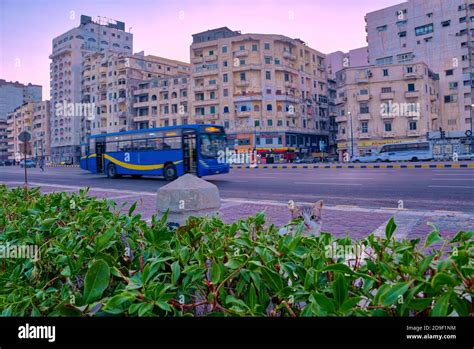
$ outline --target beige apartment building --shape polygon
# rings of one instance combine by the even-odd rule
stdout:
[[[256,149],[261,152],[270,151],[275,152],[297,151],[304,153],[328,150],[330,130],[328,87],[326,68],[326,58],[324,54],[307,46],[302,40],[279,35],[265,34],[244,34],[224,27],[192,35],[193,42],[190,48],[192,70],[190,88],[190,115],[193,123],[215,123],[224,125],[230,141],[234,143],[236,148],[246,151]]]
[[[82,92],[82,66],[85,55],[95,52],[99,53],[108,50],[129,54],[133,53],[133,34],[125,31],[125,23],[100,17],[95,20],[88,16],[81,15],[79,26],[67,31],[53,39],[50,69],[51,99],[51,132],[52,162],[57,163],[64,161],[73,161],[78,163],[80,154],[80,144],[87,132],[87,119],[83,116],[75,113],[56,115],[56,105],[72,104],[76,111],[76,106],[81,105],[83,97]]]
[[[93,106],[94,115],[87,117],[87,134],[94,134],[116,132],[147,127],[146,119],[139,121],[140,117],[152,115],[153,107],[147,108],[143,105],[138,104],[138,111],[134,110],[134,103],[137,99],[144,102],[145,96],[136,97],[134,91],[140,88],[139,84],[153,79],[184,74],[189,74],[190,68],[188,63],[168,59],[151,55],[146,55],[142,52],[132,55],[118,53],[110,51],[95,53],[85,56],[83,64],[83,102]],[[150,98],[150,102],[156,102]]]
[[[21,152],[20,145],[18,138],[21,132],[26,131],[31,132],[32,128],[33,115],[34,109],[34,103],[26,103],[21,106],[17,108],[12,112],[7,114],[7,130],[8,134],[7,138],[8,144],[8,160],[19,161],[23,158],[23,153]],[[31,154],[27,154],[27,158],[31,158]]]
[[[362,155],[377,151],[382,144],[407,141],[426,140],[427,132],[436,129],[440,126],[439,84],[438,78],[424,62],[414,64],[406,64],[350,68],[344,69],[336,73],[337,88],[337,97],[336,102],[339,115],[336,120],[338,124],[338,150],[341,160],[346,152],[350,155]]]
[[[8,127],[7,123],[7,119],[6,118],[4,119],[0,119],[0,161],[4,161],[8,160],[8,139],[7,127]]]
[[[50,161],[51,151],[50,123],[50,101],[41,101],[43,102],[34,103],[33,108],[32,133],[32,154],[34,158],[42,157],[48,162]]]
[[[366,14],[366,22],[367,40],[369,47],[369,56],[370,64],[377,65],[399,64],[425,62],[433,72],[439,75],[440,85],[440,107],[439,126],[448,132],[457,131],[462,134],[471,128],[471,114],[474,102],[472,89],[474,59],[472,55],[474,48],[473,44],[474,26],[474,2],[465,0],[411,0]]]
[[[23,154],[18,137],[22,131],[27,131],[31,133],[30,150],[26,158],[35,158],[44,157],[46,161],[50,161],[51,152],[50,129],[50,101],[43,101],[41,102],[32,102],[26,103],[7,115],[7,143],[8,147],[7,151],[9,160],[16,160],[23,159]]]
[[[189,123],[189,104],[190,82],[190,73],[177,75],[170,77],[155,78],[138,84],[138,88],[133,93],[133,129],[140,129],[180,125],[184,125]]]

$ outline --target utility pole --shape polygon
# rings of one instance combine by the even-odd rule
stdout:
[[[353,131],[352,114],[351,112],[348,112],[348,114],[350,121],[350,127],[351,145],[351,159],[354,155],[354,142]]]

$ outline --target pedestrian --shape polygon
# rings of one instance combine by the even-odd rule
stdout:
[[[42,157],[41,157],[39,162],[39,166],[42,172],[44,172],[44,164],[45,166],[44,162],[44,158]]]

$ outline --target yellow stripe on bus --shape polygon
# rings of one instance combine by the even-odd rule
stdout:
[[[164,164],[146,165],[138,165],[126,163],[116,159],[106,154],[104,154],[104,158],[112,162],[113,163],[118,165],[127,169],[136,170],[142,170],[147,171],[151,170],[162,169],[164,166]],[[179,161],[174,162],[175,165],[183,161],[181,160]]]

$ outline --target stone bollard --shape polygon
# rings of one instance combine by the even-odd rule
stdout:
[[[156,207],[158,215],[163,215],[169,208],[168,223],[174,224],[184,225],[187,219],[192,216],[212,216],[218,214],[220,206],[220,196],[217,186],[190,174],[187,174],[158,189]]]

